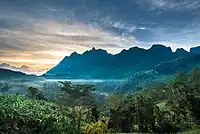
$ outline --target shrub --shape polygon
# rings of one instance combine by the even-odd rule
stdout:
[[[106,132],[107,128],[105,124],[106,123],[101,122],[103,121],[99,121],[97,122],[93,123],[95,122],[88,123],[84,126],[82,128],[83,133],[86,134],[101,134]]]

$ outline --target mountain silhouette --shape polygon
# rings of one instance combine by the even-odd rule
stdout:
[[[32,75],[28,75],[24,73],[17,71],[13,71],[8,69],[4,69],[0,68],[0,80],[7,80],[5,79],[9,80],[13,79],[28,78],[36,78],[36,76]]]
[[[75,52],[70,55],[65,57],[60,63],[48,71],[44,76],[51,78],[56,78],[89,79],[118,79],[125,78],[135,73],[142,71],[154,70],[159,73],[166,74],[174,73],[178,71],[189,71],[191,68],[200,63],[200,59],[198,57],[200,54],[200,47],[191,48],[190,52],[188,52],[182,48],[178,48],[174,53],[171,48],[159,44],[155,44],[149,49],[145,49],[137,47],[133,47],[127,50],[123,50],[119,53],[114,55],[110,54],[105,50],[92,48],[94,49],[86,51],[82,54],[79,54]]]
[[[28,66],[24,65],[17,67],[13,65],[11,65],[7,63],[1,63],[0,65],[0,69],[5,69],[14,71],[19,72],[21,72],[29,75],[33,75],[34,74],[39,75],[43,74],[46,70],[47,69],[40,70],[36,70],[38,71],[34,70]]]

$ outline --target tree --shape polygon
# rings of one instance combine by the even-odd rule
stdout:
[[[151,98],[145,98],[145,97],[141,95],[137,95],[134,99],[135,109],[136,107],[135,116],[136,122],[138,126],[138,131],[139,133],[143,132],[147,133],[152,132],[155,127],[155,108],[156,106]]]
[[[200,95],[200,69],[199,68],[195,68],[188,77],[188,84],[190,84],[190,88],[194,94],[199,95]]]
[[[64,91],[67,98],[67,101],[71,102],[70,105],[72,109],[72,112],[73,124],[75,128],[74,127],[74,132],[75,134],[80,132],[80,119],[77,124],[76,122],[77,114],[75,108],[77,106],[82,105],[84,106],[89,105],[91,104],[93,99],[91,95],[91,92],[95,90],[96,90],[94,85],[86,84],[81,85],[77,84],[76,85],[71,83],[72,82],[66,81],[64,82],[60,82],[63,86],[61,88],[62,91]],[[81,118],[80,116],[79,118]]]
[[[183,91],[185,92],[186,91],[188,86],[187,83],[187,75],[185,73],[179,72],[175,75],[175,78],[170,82],[172,83],[169,83],[168,87],[171,91],[173,95],[173,96],[180,95],[182,92]]]
[[[124,100],[125,98],[123,94],[122,94],[118,91],[116,92],[115,92],[111,94],[106,98],[108,107],[112,109],[117,108],[115,107],[122,106],[124,104]]]
[[[100,112],[97,110],[97,106],[96,105],[91,108],[92,116],[94,122],[98,122],[99,118],[99,116]]]
[[[39,94],[39,89],[38,89],[34,87],[29,87],[27,90],[28,94],[27,92],[27,96],[33,99],[36,99],[38,92]]]
[[[135,94],[137,95],[130,95],[126,97],[124,101],[124,105],[122,105],[110,110],[110,120],[108,124],[108,128],[110,129],[114,129],[116,133],[117,132],[123,132],[127,133],[134,132],[142,133],[143,132],[148,133],[153,132],[153,131],[155,127],[155,104],[154,104],[152,99],[148,98],[146,98],[143,96],[139,94]]]

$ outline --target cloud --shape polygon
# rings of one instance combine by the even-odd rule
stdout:
[[[4,19],[5,19],[10,23],[15,22],[19,22],[22,24],[11,27],[0,27],[0,55],[1,53],[0,61],[4,61],[10,63],[19,64],[26,64],[38,69],[41,69],[40,66],[36,66],[31,64],[44,64],[49,68],[53,66],[59,62],[63,57],[69,55],[74,51],[81,53],[88,49],[90,49],[93,47],[102,48],[107,50],[112,53],[118,53],[121,49],[126,48],[133,45],[136,40],[133,35],[125,36],[109,31],[107,31],[95,23],[86,24],[82,22],[68,18],[68,21],[64,18],[60,20],[33,18],[27,14],[20,15],[19,11],[17,16],[22,16],[24,17],[19,19],[14,15],[4,15]],[[117,26],[115,21],[111,27],[115,26],[117,29],[121,26]],[[126,27],[124,25],[124,30]]]
[[[1,34],[0,37],[2,39],[2,43],[1,47],[2,49],[21,50],[35,50],[33,51],[42,50],[59,50],[73,45],[73,47],[78,49],[85,48],[90,48],[94,46],[99,47],[116,47],[120,48],[122,47],[124,43],[133,42],[134,42],[134,38],[126,37],[122,37],[122,36],[111,33],[105,31],[99,27],[95,27],[77,23],[75,22],[72,24],[60,23],[56,21],[50,21],[52,20],[44,21],[42,20],[41,22],[34,24],[26,25],[26,26],[19,29],[5,29],[1,28],[0,31]],[[30,27],[27,30],[26,27]],[[113,45],[108,45],[111,44]]]
[[[47,9],[52,12],[56,12],[65,11],[62,9],[58,9],[50,6],[46,6]]]
[[[118,30],[122,30],[122,32],[126,32],[131,33],[137,30],[145,30],[149,29],[145,27],[136,26],[132,24],[128,24],[126,21],[122,20],[116,20],[108,16],[104,16],[106,17],[99,18],[95,20],[96,22],[97,23],[102,26],[104,27],[118,29]]]
[[[64,57],[71,54],[74,51],[81,53],[93,47],[105,49],[111,53],[117,53],[124,49],[135,46],[146,48],[150,47],[152,44],[157,43],[171,46],[173,50],[179,47],[183,47],[186,49],[199,43],[200,30],[199,26],[200,18],[199,14],[200,2],[196,0],[123,0],[110,1],[108,0],[95,1],[81,0],[64,0],[50,1],[42,0],[36,3],[32,0],[26,1],[12,1],[2,0],[0,6],[0,59],[1,63],[6,62],[18,66],[27,65],[38,70],[50,68],[59,62]]]
[[[180,0],[182,1],[178,0],[138,0],[137,3],[140,4],[141,7],[149,7],[151,11],[152,10],[158,9],[165,10],[177,10],[181,11],[188,10],[195,10],[200,8],[200,1],[196,0]]]

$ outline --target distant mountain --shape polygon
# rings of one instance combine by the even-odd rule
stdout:
[[[32,75],[27,75],[24,73],[10,70],[6,69],[0,69],[0,80],[8,80],[13,79],[28,78],[36,78],[36,76]]]
[[[163,75],[166,74],[168,75],[178,71],[187,71],[196,66],[200,64],[200,58],[198,58],[198,54],[200,54],[199,47],[193,48],[188,52],[182,48],[178,49],[174,52],[172,52],[171,48],[159,44],[155,44],[149,49],[144,49],[136,47],[131,48],[127,50],[123,50],[119,53],[114,55],[107,53],[107,51],[100,49],[96,49],[94,48],[81,54],[75,52],[70,55],[66,57],[56,66],[51,69],[43,76],[52,78],[56,78],[89,79],[121,79],[126,78],[138,72],[145,71],[153,70]]]
[[[24,73],[28,74],[41,75],[47,70],[41,70],[37,71],[32,69],[29,67],[25,65],[23,65],[19,67],[14,66],[6,63],[1,63],[0,65],[0,69],[6,69],[10,70]]]

